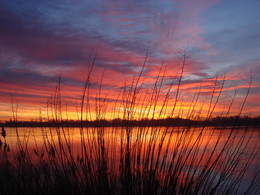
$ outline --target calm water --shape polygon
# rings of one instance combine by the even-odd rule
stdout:
[[[195,128],[190,129],[178,127],[179,128],[153,127],[128,128],[118,127],[114,128],[110,127],[104,128],[89,128],[85,129],[75,128],[18,128],[18,131],[13,128],[6,128],[7,136],[6,140],[9,145],[11,150],[8,155],[11,158],[16,155],[20,148],[26,149],[32,160],[36,164],[39,159],[35,152],[42,153],[49,151],[52,146],[57,151],[55,155],[66,161],[66,154],[71,154],[70,158],[80,162],[80,159],[87,155],[87,160],[93,170],[99,169],[100,162],[105,162],[106,171],[110,173],[111,177],[116,177],[120,175],[120,170],[129,171],[133,174],[153,170],[160,179],[162,183],[168,181],[168,173],[172,172],[176,175],[176,179],[179,184],[202,180],[206,185],[215,185],[220,182],[221,189],[224,189],[233,182],[237,185],[237,194],[243,194],[250,184],[260,167],[260,152],[259,148],[260,144],[260,129],[252,128],[242,128],[237,129],[225,128],[220,129],[215,127]],[[259,185],[259,180],[254,189],[255,194]],[[239,185],[234,181],[239,177]],[[19,135],[19,140],[17,137],[17,132]],[[260,179],[259,174],[256,179]],[[207,176],[207,180],[202,178]],[[48,159],[45,154],[44,158]]]

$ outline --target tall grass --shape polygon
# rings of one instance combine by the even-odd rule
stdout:
[[[81,123],[80,127],[76,129],[64,126],[62,122],[59,126],[50,128],[46,127],[41,128],[41,143],[37,140],[39,135],[29,128],[23,131],[15,127],[15,133],[17,141],[15,146],[10,147],[7,141],[8,133],[3,126],[0,151],[1,162],[0,173],[0,194],[52,194],[56,193],[69,194],[221,194],[254,193],[259,192],[260,171],[258,169],[245,188],[243,182],[249,168],[259,151],[259,133],[252,130],[248,127],[237,130],[236,124],[227,130],[223,125],[217,128],[208,127],[208,122],[214,112],[223,92],[225,81],[219,84],[217,78],[212,90],[212,95],[208,100],[207,112],[203,111],[203,105],[198,104],[201,94],[199,86],[187,110],[177,109],[177,107],[182,108],[181,93],[182,79],[189,55],[185,51],[180,61],[180,72],[169,78],[163,65],[160,68],[157,76],[151,88],[147,89],[142,86],[147,58],[146,56],[140,72],[130,83],[121,88],[116,99],[113,104],[112,118],[122,117],[124,126],[106,127],[101,123],[106,116],[107,110],[111,103],[104,96],[102,85],[104,72],[101,77],[99,89],[93,93],[90,83],[92,74],[96,60],[96,55],[89,64],[89,70],[86,74],[80,102],[79,116]],[[195,123],[187,124],[183,127],[170,123],[165,123],[155,127],[151,126],[149,122],[141,127],[135,127],[130,121],[148,118],[152,119],[179,116],[188,119],[200,119],[202,110],[204,114],[204,122],[202,126]],[[61,79],[47,103],[48,120],[59,122],[64,120],[61,89]],[[101,125],[97,127],[89,127],[84,124],[93,118],[99,120]],[[236,95],[235,93],[223,116],[228,116],[232,108]],[[249,92],[251,81],[248,90],[238,112],[240,117]],[[91,94],[96,94],[94,106],[90,98]],[[28,143],[34,139],[34,148]],[[171,79],[171,85],[164,85]],[[93,116],[93,106],[95,111],[95,116]]]

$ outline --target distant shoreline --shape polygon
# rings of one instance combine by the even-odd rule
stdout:
[[[169,127],[174,127],[174,126],[178,127],[201,126],[230,126],[234,127],[235,126],[240,127],[244,126],[247,127],[251,127],[260,126],[260,117],[254,118],[238,118],[232,117],[224,118],[218,117],[210,120],[198,121],[188,119],[176,118],[157,119],[129,120],[116,119],[112,120],[106,120],[84,121],[75,121],[71,120],[55,121],[47,121],[43,122],[37,121],[7,121],[3,123],[0,123],[0,126],[5,127],[129,127],[158,127],[162,126]]]

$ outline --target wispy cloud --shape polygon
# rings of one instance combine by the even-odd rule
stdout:
[[[42,101],[46,96],[45,91],[53,86],[59,75],[63,76],[65,88],[64,92],[70,99],[75,94],[80,97],[82,83],[84,79],[84,73],[92,59],[93,55],[97,54],[97,58],[91,81],[93,89],[98,88],[102,73],[106,71],[103,79],[104,89],[111,90],[111,102],[116,89],[129,81],[139,72],[148,51],[148,57],[144,73],[144,80],[145,86],[154,82],[161,64],[165,67],[168,85],[171,81],[167,78],[179,74],[181,65],[178,61],[178,52],[183,49],[193,50],[192,56],[188,61],[183,74],[182,89],[192,94],[197,86],[201,86],[204,91],[203,95],[210,95],[210,89],[206,87],[213,82],[215,75],[226,75],[226,79],[236,84],[237,88],[244,88],[249,81],[251,67],[253,72],[252,96],[250,100],[255,105],[256,97],[259,97],[259,56],[260,39],[258,35],[260,30],[259,15],[258,9],[260,3],[256,1],[198,0],[191,1],[187,0],[158,1],[154,0],[133,1],[123,0],[119,1],[115,0],[109,1],[103,0],[77,1],[65,0],[61,3],[57,1],[35,1],[31,0],[21,1],[1,1],[0,14],[0,87],[1,101],[8,103],[8,93],[13,93],[27,104],[30,98],[36,105],[38,100]],[[227,91],[233,92],[235,84],[227,86]],[[237,78],[231,81],[233,77]]]

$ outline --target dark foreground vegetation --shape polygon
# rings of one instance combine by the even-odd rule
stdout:
[[[0,194],[255,194],[259,193],[260,183],[260,168],[256,169],[251,177],[248,177],[248,170],[259,156],[259,131],[255,131],[248,126],[259,124],[259,118],[251,118],[241,117],[242,113],[249,91],[251,82],[235,118],[229,117],[236,95],[232,97],[228,107],[220,118],[211,118],[222,94],[224,86],[224,81],[218,82],[212,87],[212,95],[208,100],[208,109],[203,113],[204,120],[193,120],[201,117],[201,109],[196,110],[200,91],[194,95],[184,119],[173,117],[183,112],[175,108],[181,107],[181,83],[188,56],[185,52],[180,61],[180,72],[171,78],[173,84],[163,88],[166,77],[161,68],[149,93],[141,93],[143,89],[141,83],[146,60],[143,65],[141,71],[128,86],[122,89],[120,97],[114,107],[124,107],[123,112],[115,109],[113,114],[123,116],[121,120],[105,121],[106,106],[109,102],[101,98],[102,90],[102,81],[96,95],[95,114],[97,119],[93,121],[89,119],[91,86],[90,81],[92,71],[96,57],[89,64],[89,70],[85,76],[86,80],[83,87],[79,111],[79,121],[69,121],[62,118],[61,82],[59,82],[47,104],[49,115],[48,122],[18,122],[14,108],[14,121],[2,124],[0,146]],[[37,128],[42,135],[31,133]],[[72,134],[72,127],[77,127],[77,133]],[[170,116],[166,119],[155,119],[161,116]],[[238,125],[247,125],[238,131]],[[218,126],[218,128],[209,128],[209,126]],[[227,124],[230,130],[226,130]]]
[[[42,128],[42,143],[37,142],[37,136],[30,133],[25,134],[17,132],[17,142],[14,146],[8,143],[8,133],[2,127],[0,146],[0,194],[7,194],[128,194],[251,194],[258,194],[260,185],[260,171],[256,169],[249,178],[247,172],[248,168],[259,161],[254,162],[254,158],[259,158],[259,131],[247,128],[238,129],[234,128],[225,129],[225,127],[209,129],[205,127],[190,128],[186,127],[113,127],[109,129],[102,127],[78,128],[79,133],[74,135],[81,135],[75,144],[70,127],[56,127],[54,128]],[[35,139],[33,146],[27,143]],[[27,128],[27,132],[33,132],[32,128]]]

